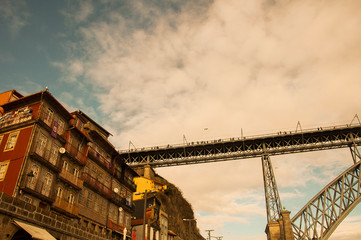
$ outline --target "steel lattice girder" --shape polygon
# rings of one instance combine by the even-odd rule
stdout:
[[[354,208],[361,200],[360,191],[361,180],[360,175],[361,161],[360,161],[348,169],[330,183],[319,193],[292,218],[292,222],[295,239],[328,239],[335,229],[342,221]]]
[[[271,162],[269,157],[270,156],[266,154],[262,156],[262,165],[264,182],[265,198],[266,202],[267,218],[268,222],[272,221],[276,221],[281,217],[281,213],[282,207],[279,195],[275,178]]]
[[[200,163],[222,161],[247,158],[261,157],[265,150],[270,156],[275,155],[338,148],[347,147],[353,144],[361,144],[361,125],[354,126],[330,127],[317,130],[309,130],[307,131],[283,134],[276,134],[264,136],[223,140],[218,140],[203,142],[190,143],[178,146],[153,147],[148,149],[138,149],[124,152],[120,152],[120,157],[126,162],[135,167],[140,167],[148,164],[154,167],[158,167]]]

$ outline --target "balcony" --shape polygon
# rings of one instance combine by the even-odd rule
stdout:
[[[87,172],[83,172],[82,175],[82,180],[93,188],[93,189],[101,194],[105,194],[105,198],[106,197],[110,199],[112,198],[112,192],[111,188],[110,188],[106,186],[88,173]]]
[[[60,172],[61,168],[60,154],[59,153],[58,148],[55,148],[49,149],[45,147],[45,143],[40,141],[38,141],[32,146],[32,150],[30,152],[30,156],[34,159],[56,172]]]
[[[52,191],[51,184],[52,183],[48,184],[45,182],[38,179],[36,181],[35,177],[27,176],[25,176],[20,186],[22,190],[43,200],[51,203],[54,202],[54,198],[51,194]]]
[[[65,146],[66,151],[67,149],[67,153],[81,164],[84,165],[85,163],[85,155],[86,157],[85,151],[85,147],[81,150],[80,151],[79,147],[76,147],[68,143]]]
[[[126,184],[134,193],[136,190],[137,186],[133,181],[126,177],[122,178],[124,179],[125,186]]]
[[[56,121],[54,118],[53,114],[49,114],[49,113],[43,111],[43,112],[39,114],[39,118],[43,124],[44,123],[49,128],[53,137],[56,138],[58,135],[62,137],[63,141],[65,140],[66,136],[66,132],[64,128],[65,127],[64,122],[61,125],[60,121]]]
[[[53,207],[64,211],[73,215],[77,216],[79,211],[79,207],[73,204],[68,202],[67,200],[59,197],[56,197],[55,200],[54,204],[53,202]]]
[[[76,176],[69,172],[64,169],[63,168],[59,175],[59,177],[67,182],[79,190],[83,188],[83,180],[82,180]]]
[[[123,233],[123,231],[124,227],[119,225],[115,223],[109,219],[108,219],[107,223],[107,227],[113,230],[117,231],[121,233]]]
[[[86,130],[83,128],[84,124],[85,123],[81,123],[79,119],[72,119],[69,121],[69,125],[72,127],[70,128],[75,130],[80,134],[84,136],[88,139],[88,135]]]
[[[125,203],[125,198],[118,194],[114,192],[112,192],[112,194],[111,201],[117,205],[118,206],[124,205]]]
[[[94,148],[90,147],[88,151],[88,156],[94,160],[99,162],[106,170],[111,170],[112,172],[113,168],[112,163],[107,159],[95,150]]]
[[[2,114],[4,115],[0,117],[0,128],[3,128],[18,124],[31,120],[36,118],[33,113],[32,109],[24,108]]]

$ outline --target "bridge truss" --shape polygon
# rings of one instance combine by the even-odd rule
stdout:
[[[328,239],[333,232],[343,220],[357,205],[361,200],[360,192],[361,186],[360,169],[361,171],[361,161],[359,161],[345,171],[330,183],[304,206],[291,220],[295,239]]]
[[[361,186],[360,170],[361,166],[361,156],[358,150],[361,140],[361,124],[359,120],[359,124],[335,126],[291,132],[281,132],[274,134],[260,136],[223,139],[208,141],[193,142],[179,145],[145,148],[119,152],[120,158],[134,168],[149,165],[153,167],[161,167],[212,162],[261,157],[264,181],[265,196],[268,222],[277,221],[281,216],[282,207],[272,166],[270,156],[275,155],[314,151],[348,147],[350,148],[354,165],[329,184],[292,218],[292,226],[295,239],[327,239],[342,221],[354,208],[361,200],[360,192]]]
[[[361,124],[355,125],[345,125],[291,132],[281,132],[274,134],[260,136],[236,138],[223,139],[207,141],[192,142],[180,145],[171,145],[147,148],[133,149],[119,152],[120,158],[134,168],[149,165],[153,167],[163,167],[179,165],[193,164],[251,158],[260,157],[266,153],[271,156],[276,155],[339,148],[348,147],[353,144],[358,146],[361,142]]]

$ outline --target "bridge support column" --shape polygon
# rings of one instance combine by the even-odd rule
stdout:
[[[285,210],[281,210],[281,217],[276,221],[271,221],[267,224],[265,232],[266,232],[267,236],[267,240],[294,240],[294,237],[292,227],[292,223],[290,217],[290,211]]]
[[[282,207],[277,187],[276,181],[273,170],[272,166],[271,161],[268,154],[264,154],[263,156],[262,154],[262,164],[263,174],[264,184],[265,196],[266,204],[267,216],[267,220],[268,222],[275,221],[280,218],[280,213],[282,209]]]

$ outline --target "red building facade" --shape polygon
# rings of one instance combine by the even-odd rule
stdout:
[[[0,120],[0,191],[45,210],[54,211],[58,214],[76,220],[80,226],[102,235],[120,239],[125,231],[130,239],[131,216],[134,211],[132,200],[133,193],[136,189],[133,179],[137,174],[125,163],[118,160],[118,153],[113,146],[107,139],[111,134],[81,111],[70,113],[47,91],[43,91],[27,96],[23,96],[14,90],[0,94],[1,113]]]

